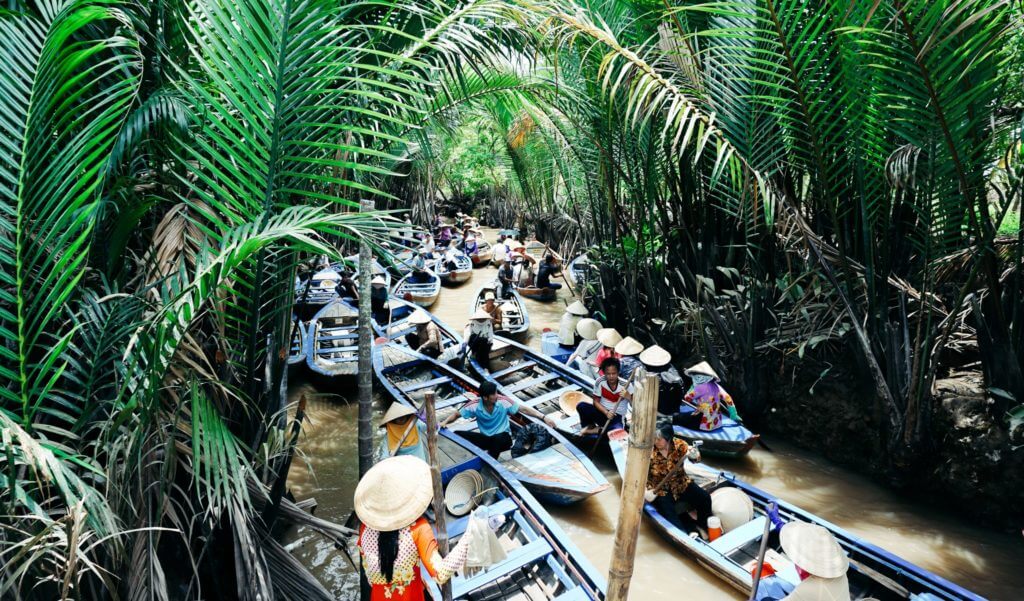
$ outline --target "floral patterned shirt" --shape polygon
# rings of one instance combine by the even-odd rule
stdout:
[[[677,439],[674,442],[674,448],[665,457],[656,447],[653,451],[649,468],[647,484],[648,488],[652,488],[656,486],[671,472],[673,468],[689,451],[689,446],[685,441]],[[676,498],[685,491],[691,480],[685,473],[685,466],[676,471],[671,480],[657,491],[656,495],[660,497],[671,491]]]
[[[721,427],[722,421],[721,413],[723,406],[732,406],[733,402],[729,394],[714,381],[697,384],[691,388],[684,398],[687,403],[695,407],[701,415],[700,430],[709,431]]]
[[[401,529],[399,533],[398,552],[393,569],[393,578],[389,583],[381,572],[378,547],[378,531],[364,526],[360,530],[358,544],[365,574],[371,586],[371,601],[419,601],[424,599],[424,588],[417,563],[421,561],[428,572],[440,585],[447,582],[455,572],[465,564],[469,548],[467,538],[463,537],[447,557],[441,558],[432,528],[427,520],[421,517],[410,526]]]

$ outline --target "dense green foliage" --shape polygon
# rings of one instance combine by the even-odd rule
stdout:
[[[694,346],[743,389],[746,409],[760,409],[770,366],[780,357],[827,349],[834,357],[851,349],[876,392],[892,459],[910,464],[926,439],[930,388],[944,366],[981,358],[991,390],[1008,404],[1024,400],[1024,307],[1021,302],[1021,6],[1001,0],[826,0],[628,1],[512,0],[339,2],[335,0],[13,0],[0,20],[0,393],[0,598],[328,598],[273,539],[262,509],[280,461],[284,356],[296,263],[304,253],[335,254],[339,244],[362,237],[379,244],[390,226],[385,215],[356,212],[360,199],[407,210],[424,223],[440,201],[484,200],[496,221],[531,215],[547,235],[595,246],[603,271],[599,299],[611,320],[646,327],[646,335],[681,352]]]

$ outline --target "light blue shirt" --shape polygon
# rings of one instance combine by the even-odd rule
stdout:
[[[476,419],[480,433],[488,436],[492,436],[510,431],[509,415],[518,413],[519,405],[515,401],[499,396],[492,411],[488,413],[485,408],[482,400],[461,409],[459,414],[465,419]]]

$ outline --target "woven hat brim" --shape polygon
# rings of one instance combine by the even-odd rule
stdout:
[[[389,422],[402,417],[416,414],[415,410],[407,405],[395,402],[391,404],[391,405],[380,420],[378,424],[379,427],[384,425]]]
[[[685,370],[685,374],[688,375],[700,374],[709,376],[717,380],[719,376],[708,363],[704,361]]]
[[[643,351],[639,356],[639,360],[646,365],[653,367],[660,367],[669,364],[672,358],[670,353],[664,349],[658,346],[653,346]]]
[[[366,473],[357,486],[354,497],[355,511],[362,523],[378,531],[394,531],[408,526],[421,516],[430,504],[433,496],[430,468],[423,460],[411,455],[403,455],[386,459],[378,463]]]
[[[739,527],[753,519],[754,511],[752,500],[742,491],[733,487],[723,487],[711,492],[712,510],[715,516],[719,517],[724,531],[728,532]]]
[[[597,333],[601,328],[601,324],[596,319],[585,318],[577,322],[576,331],[579,335],[586,340],[595,340]]]
[[[482,309],[477,309],[470,317],[471,320],[485,319],[492,319],[491,315]]]
[[[588,311],[584,305],[579,301],[575,301],[566,308],[566,312],[570,313],[570,314],[583,317],[587,315]]]
[[[598,331],[596,337],[604,346],[613,347],[617,345],[622,339],[621,335],[613,328],[606,328]]]
[[[629,356],[636,355],[642,352],[644,349],[643,345],[631,337],[627,337],[615,345],[615,352],[624,356]]]
[[[780,533],[780,543],[786,554],[794,564],[811,574],[823,578],[836,578],[846,574],[850,561],[831,533],[821,526],[799,522],[790,522],[783,527]]]
[[[432,321],[430,316],[424,311],[415,311],[409,318],[409,323],[418,325],[430,323]]]

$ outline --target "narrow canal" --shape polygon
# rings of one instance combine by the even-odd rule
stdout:
[[[1024,599],[1024,538],[979,528],[944,512],[909,501],[861,476],[778,440],[768,439],[773,452],[757,449],[741,460],[708,459],[708,463],[735,473],[747,481],[923,567],[991,599],[1008,600]],[[355,390],[317,390],[297,377],[289,389],[293,399],[304,393],[310,400],[307,411],[309,419],[300,442],[301,457],[293,463],[288,483],[297,500],[313,496],[318,501],[317,516],[343,523],[352,511],[352,497],[358,476]],[[743,597],[660,538],[645,522],[641,525],[630,597],[645,600],[735,600]],[[619,502],[618,489],[621,482],[609,459],[597,463],[614,488],[569,508],[547,508],[596,567],[607,575]],[[340,599],[358,599],[358,579],[342,553],[312,533],[297,531],[286,535],[294,554]],[[495,277],[494,267],[476,269],[472,279],[458,287],[444,289],[432,312],[461,331],[479,286]],[[556,329],[570,292],[563,289],[557,302],[546,304],[528,301],[533,333],[529,343],[538,349],[543,328]],[[484,229],[487,240],[495,240],[495,231]]]

